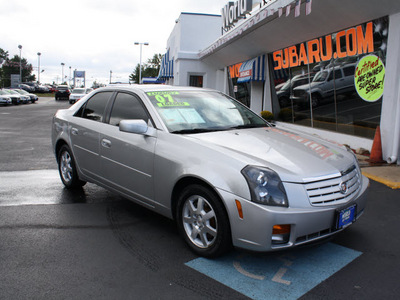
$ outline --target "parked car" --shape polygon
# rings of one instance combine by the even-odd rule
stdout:
[[[38,84],[35,82],[24,82],[23,84],[30,86],[33,90],[30,92],[37,92],[39,91]]]
[[[88,94],[94,90],[91,88],[74,88],[71,93],[69,97],[69,103],[72,104],[79,100],[87,94]]]
[[[47,93],[49,92],[49,88],[47,86],[43,85],[38,85],[37,88],[37,92],[40,93]]]
[[[294,88],[291,98],[295,103],[301,106],[309,105],[310,101],[310,93],[311,95],[311,104],[313,108],[324,102],[329,101],[333,98],[336,89],[336,95],[348,93],[350,94],[355,91],[354,79],[355,69],[355,64],[349,64],[347,65],[340,66],[333,68],[325,69],[318,72],[313,79],[313,81],[309,84],[302,85]]]
[[[7,96],[11,98],[12,104],[17,105],[21,104],[22,103],[21,96],[20,94],[16,95],[12,93],[10,93],[8,89],[2,89],[2,90]]]
[[[30,99],[31,103],[33,103],[37,101],[38,100],[38,96],[34,94],[26,92],[25,90],[19,89],[12,89],[21,95],[28,96]]]
[[[316,73],[312,73],[309,75],[310,74],[299,75],[293,76],[293,78],[288,80],[276,93],[278,98],[279,103],[281,108],[287,107],[291,105],[291,101],[290,99],[293,95],[293,89],[298,86],[308,84],[310,80],[312,80],[315,74]]]
[[[10,96],[9,97],[8,93],[4,92],[5,91],[0,90],[0,104],[5,105],[7,105],[12,104],[12,100]]]
[[[34,88],[28,85],[24,84],[18,84],[18,86],[19,88],[24,90],[28,92],[34,92],[35,90]]]
[[[55,94],[55,100],[59,100],[64,99],[68,100],[69,98],[70,93],[70,89],[68,85],[58,85]]]
[[[21,95],[21,94],[12,89],[2,89],[5,91],[11,95],[11,96],[20,97],[20,102],[24,104],[28,104],[26,103],[30,102],[30,97],[25,95]]]
[[[261,252],[286,249],[326,238],[338,233],[358,219],[364,212],[368,179],[362,175],[356,158],[351,150],[310,135],[273,126],[239,102],[217,91],[199,88],[170,86],[141,85],[137,86],[111,86],[98,89],[83,98],[68,109],[59,110],[53,118],[52,133],[52,144],[57,160],[61,180],[67,189],[80,188],[88,181],[113,191],[135,202],[176,221],[181,235],[191,249],[198,255],[212,257],[222,254],[233,246]]]
[[[50,93],[54,93],[56,91],[56,87],[57,86],[48,84],[46,85],[45,85],[48,89]]]

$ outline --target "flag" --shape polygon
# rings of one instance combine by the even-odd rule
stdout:
[[[300,0],[296,0],[295,9],[295,17],[298,17],[300,14],[300,8],[301,2]]]
[[[309,15],[311,13],[312,7],[311,9],[312,5],[312,0],[306,0],[306,15]]]
[[[291,9],[291,5],[290,3],[287,7],[286,5],[286,16],[287,18],[290,14]]]
[[[278,13],[279,17],[281,17],[283,12],[282,7],[281,7],[279,8],[278,9]]]

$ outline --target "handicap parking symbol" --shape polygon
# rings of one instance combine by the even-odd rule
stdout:
[[[319,246],[299,249],[290,252],[278,253],[271,253],[263,255],[253,255],[250,253],[241,253],[235,252],[229,255],[216,259],[212,259],[198,258],[186,263],[186,265],[253,299],[297,299],[328,278],[362,254],[361,252],[346,248],[333,243],[327,243]]]

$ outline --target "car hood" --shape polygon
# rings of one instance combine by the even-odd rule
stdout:
[[[311,87],[311,89],[318,86],[325,84],[327,82],[323,81],[322,82],[318,81],[316,82],[312,81],[312,82],[308,84],[308,83],[294,88],[294,90],[304,90],[308,91]]]
[[[193,139],[202,144],[211,147],[225,155],[229,155],[234,159],[242,161],[244,165],[252,165],[265,166],[277,171],[282,181],[293,182],[308,182],[316,180],[320,180],[334,176],[339,176],[341,171],[346,171],[355,161],[354,155],[348,152],[343,146],[326,141],[313,136],[308,135],[275,127],[223,131],[189,135]]]

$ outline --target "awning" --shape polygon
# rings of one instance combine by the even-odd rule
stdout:
[[[245,62],[240,66],[239,73],[238,83],[242,83],[252,81],[265,81],[265,55],[262,55]]]
[[[173,58],[171,61],[169,58],[169,49],[164,55],[162,58],[160,70],[158,75],[157,80],[164,79],[173,78]]]
[[[165,80],[156,78],[149,77],[145,77],[143,78],[142,79],[142,83],[145,84],[161,84],[165,83]]]

